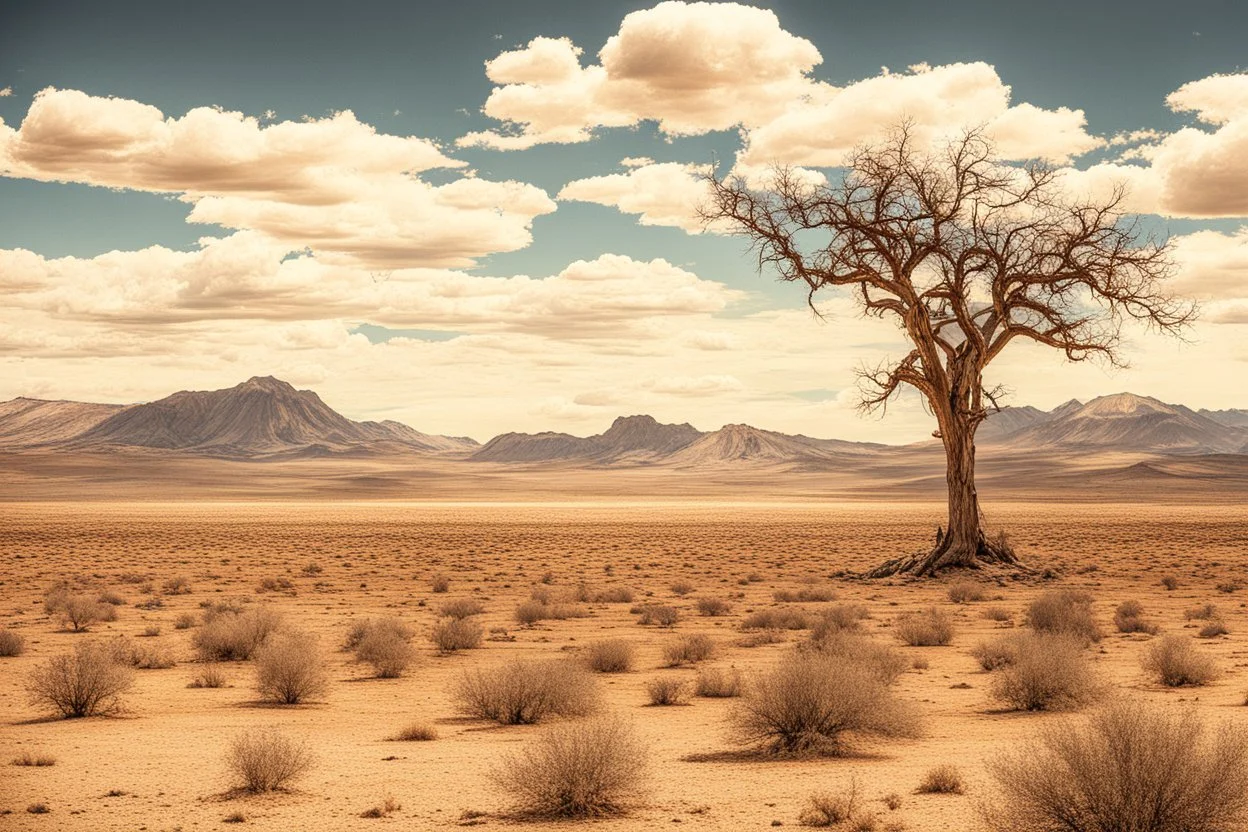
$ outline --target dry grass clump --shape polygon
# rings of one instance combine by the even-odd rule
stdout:
[[[114,606],[87,595],[74,593],[64,586],[58,586],[47,593],[44,600],[45,613],[59,621],[64,628],[77,632],[83,632],[96,623],[115,620],[117,615]]]
[[[717,617],[728,614],[731,610],[731,606],[727,601],[717,598],[699,598],[696,603],[698,613],[704,616]]]
[[[197,689],[214,689],[226,687],[227,681],[225,675],[220,668],[215,665],[211,664],[206,666],[197,673],[188,684],[188,688]]]
[[[822,611],[811,629],[810,639],[814,642],[819,642],[836,633],[847,631],[857,631],[861,629],[861,622],[870,616],[866,607],[862,605],[849,603],[837,603]]]
[[[295,705],[323,696],[328,690],[328,677],[314,635],[300,632],[285,632],[276,634],[265,642],[256,652],[256,688],[263,700],[284,705]]]
[[[277,630],[281,623],[281,614],[266,608],[258,607],[239,611],[226,608],[218,612],[215,608],[206,613],[204,624],[192,635],[192,644],[201,659],[205,661],[249,660],[269,636]]]
[[[1101,694],[1101,688],[1076,636],[1064,634],[1031,633],[1018,636],[1015,642],[1016,651],[1013,661],[998,671],[991,690],[992,696],[1015,710],[1033,711],[1072,710],[1091,703]]]
[[[130,668],[118,662],[107,645],[93,641],[76,645],[72,653],[52,657],[34,668],[26,684],[26,690],[31,704],[48,707],[67,719],[112,714],[121,709],[123,695],[133,685],[133,674]]]
[[[713,698],[732,698],[742,695],[743,681],[741,672],[735,668],[724,668],[712,667],[699,671],[695,684],[695,694],[700,697]]]
[[[1120,633],[1137,633],[1156,634],[1160,628],[1145,617],[1143,607],[1138,601],[1130,600],[1122,603],[1117,607],[1114,617],[1114,625]]]
[[[435,574],[430,580],[431,591],[435,593],[444,593],[448,591],[450,586],[450,581],[449,577],[443,574]]]
[[[484,629],[481,624],[471,619],[461,619],[449,618],[437,623],[430,632],[430,638],[440,652],[445,654],[465,649],[475,649],[479,647],[484,635]]]
[[[387,796],[380,804],[362,812],[359,817],[367,819],[378,819],[388,817],[402,808],[401,804],[392,796]]]
[[[877,828],[877,818],[860,804],[856,781],[845,792],[819,792],[810,795],[798,819],[799,825],[817,828],[842,827],[853,832],[870,832]]]
[[[25,751],[11,761],[11,765],[23,767],[49,767],[55,765],[56,761],[55,757],[45,752]]]
[[[895,698],[887,684],[875,671],[839,656],[816,651],[800,651],[787,656],[779,665],[747,687],[731,718],[738,743],[772,754],[816,754],[836,756],[845,753],[851,739],[863,735],[885,736],[918,736],[920,723],[913,709]]]
[[[989,769],[999,793],[979,808],[989,828],[1018,832],[1126,832],[1234,832],[1248,823],[1248,734],[1227,724],[1209,732],[1193,710],[1175,711],[1135,702],[1119,704],[1095,714],[1081,725],[1050,725],[1030,746],[992,762]]]
[[[370,664],[377,678],[399,678],[416,659],[416,650],[406,637],[399,631],[393,629],[377,628],[364,637],[356,648],[355,653],[357,660]]]
[[[779,607],[759,610],[752,613],[743,620],[741,626],[743,630],[799,630],[808,629],[811,625],[811,618],[804,610],[793,608]]]
[[[950,583],[946,591],[947,596],[950,601],[956,604],[979,602],[987,599],[987,591],[983,584],[970,580],[962,579]]]
[[[166,580],[162,583],[161,590],[162,594],[169,595],[180,595],[189,594],[192,590],[191,581],[185,576],[175,576]]]
[[[634,599],[634,592],[630,589],[626,587],[611,587],[604,590],[601,590],[588,595],[588,599],[594,603],[632,603]]]
[[[1019,637],[1011,635],[976,644],[970,651],[971,655],[977,660],[981,668],[986,671],[993,671],[1011,665],[1016,661],[1019,651]]]
[[[149,670],[154,669],[167,669],[176,666],[176,661],[172,649],[166,644],[158,642],[144,645],[137,650],[133,666],[139,669]]]
[[[691,582],[681,580],[674,583],[670,588],[674,595],[682,597],[694,592],[696,588]]]
[[[675,667],[687,664],[694,664],[709,659],[715,654],[716,648],[715,641],[710,637],[704,634],[691,634],[681,637],[675,641],[666,645],[664,649],[664,662],[666,667]]]
[[[554,716],[583,716],[594,711],[599,703],[593,677],[580,663],[559,660],[527,661],[519,660],[488,669],[473,669],[465,672],[453,689],[452,695],[461,713],[477,718],[490,720],[503,724],[532,724]]]
[[[615,717],[602,718],[556,726],[548,730],[518,753],[505,759],[491,774],[493,783],[511,798],[513,811],[522,816],[561,818],[589,818],[623,814],[642,796],[645,784],[648,750],[628,724]]]
[[[645,604],[633,608],[633,613],[639,616],[638,623],[642,625],[653,625],[663,627],[672,627],[679,621],[680,616],[678,610],[672,606],[655,604]]]
[[[963,794],[965,787],[961,773],[956,767],[948,764],[941,764],[927,771],[916,791],[921,794]]]
[[[689,695],[689,685],[686,679],[667,676],[653,678],[646,686],[650,706],[667,706],[684,705],[688,703]]]
[[[780,603],[821,602],[835,601],[837,594],[832,587],[808,585],[795,590],[778,590],[773,593],[774,600]]]
[[[236,736],[228,748],[225,759],[227,769],[233,774],[240,789],[252,793],[263,793],[283,789],[307,773],[315,763],[313,754],[304,742],[295,740],[273,729],[246,732]]]
[[[561,620],[588,617],[591,612],[580,604],[554,600],[550,593],[546,592],[535,591],[532,598],[520,604],[514,614],[516,621],[523,625],[531,625],[543,620]]]
[[[624,639],[608,639],[589,644],[584,650],[583,657],[588,667],[592,670],[604,673],[622,673],[631,670],[635,655],[635,650],[632,643]]]
[[[1208,621],[1201,627],[1198,633],[1201,638],[1212,638],[1229,634],[1229,630],[1225,623],[1220,619],[1215,618]]]
[[[1209,602],[1205,604],[1191,608],[1185,611],[1184,615],[1186,620],[1211,620],[1219,617],[1219,613],[1217,607]]]
[[[418,722],[410,724],[388,739],[392,741],[413,742],[433,741],[439,737],[435,727],[425,722]]]
[[[825,635],[821,640],[808,642],[807,647],[824,655],[867,670],[885,684],[893,684],[911,663],[897,650],[860,633],[843,630]]]
[[[1218,669],[1213,660],[1198,649],[1190,638],[1178,635],[1170,635],[1162,638],[1148,647],[1141,660],[1143,668],[1158,681],[1169,687],[1192,686],[1204,686],[1218,676]]]
[[[1091,594],[1081,590],[1057,589],[1043,593],[1028,606],[1027,622],[1034,631],[1047,633],[1072,635],[1086,644],[1100,641],[1103,635],[1093,616]]]
[[[0,657],[14,657],[19,656],[25,651],[25,639],[20,633],[8,628],[0,628]]]
[[[954,633],[953,618],[946,612],[935,607],[931,607],[923,611],[906,614],[898,617],[895,623],[895,633],[901,641],[911,646],[945,646],[951,643]]]
[[[449,601],[443,604],[440,611],[442,616],[457,619],[463,619],[484,613],[484,607],[479,601],[469,598],[462,598]]]

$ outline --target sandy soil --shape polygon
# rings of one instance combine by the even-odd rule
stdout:
[[[983,762],[1064,715],[1002,713],[988,695],[988,678],[967,651],[1004,627],[981,616],[985,604],[951,605],[944,582],[860,582],[827,576],[925,545],[943,514],[939,503],[635,503],[433,504],[365,503],[29,503],[0,505],[0,623],[26,635],[25,655],[0,659],[0,813],[4,830],[160,830],[217,828],[234,811],[246,814],[245,828],[270,830],[435,829],[461,826],[547,828],[499,817],[506,803],[486,777],[490,766],[544,730],[542,726],[498,727],[457,717],[448,689],[465,668],[526,656],[560,657],[599,637],[627,637],[640,651],[636,671],[597,677],[607,708],[631,720],[650,746],[651,774],[648,801],[626,818],[593,822],[602,830],[663,829],[747,830],[794,825],[809,793],[857,786],[884,818],[914,830],[973,829],[974,804],[989,788]],[[889,625],[899,613],[937,603],[956,617],[958,632],[951,647],[899,648],[928,666],[904,673],[897,692],[925,715],[924,738],[873,743],[851,758],[762,763],[714,756],[733,749],[726,727],[732,700],[695,699],[687,707],[646,707],[645,682],[664,673],[692,677],[694,669],[660,669],[662,647],[683,633],[705,632],[717,639],[719,654],[711,663],[755,672],[771,667],[802,635],[761,647],[740,646],[739,622],[749,611],[772,606],[774,592],[811,580],[834,586],[841,598],[869,606],[868,632],[894,644]],[[1031,563],[1060,570],[1058,580],[1006,582],[989,590],[1020,621],[1028,599],[1052,584],[1089,589],[1106,632],[1116,604],[1137,598],[1166,632],[1193,632],[1182,611],[1209,601],[1219,606],[1232,633],[1201,643],[1225,673],[1209,688],[1168,690],[1148,682],[1137,663],[1149,636],[1110,634],[1093,651],[1095,666],[1119,697],[1196,705],[1206,716],[1248,726],[1247,588],[1227,594],[1216,587],[1246,580],[1248,516],[1238,505],[1072,504],[1049,501],[1003,503],[990,511]],[[334,680],[325,701],[292,708],[258,707],[249,663],[227,665],[230,687],[210,691],[186,687],[195,672],[189,630],[174,630],[174,618],[207,602],[240,596],[281,609],[288,622],[318,634]],[[182,660],[172,669],[140,671],[121,717],[50,721],[27,703],[22,684],[34,665],[84,639],[118,634],[168,643]],[[239,730],[271,724],[308,739],[320,761],[292,793],[228,799],[223,750]],[[684,617],[671,631],[640,626],[626,604],[591,604],[591,617],[520,628],[511,613],[549,571],[554,590],[627,586],[638,598],[677,605]],[[353,618],[396,614],[420,629],[421,660],[405,678],[379,681],[338,648]],[[72,576],[127,597],[118,619],[80,635],[61,631],[42,613],[42,595],[55,581]],[[479,649],[441,657],[424,638],[444,600],[462,597],[483,601],[485,626],[501,630]],[[969,785],[963,796],[917,795],[914,790],[927,769],[946,761],[960,767]],[[441,737],[425,744],[388,742],[385,737],[416,719],[434,722]],[[696,615],[698,597],[721,597],[733,603],[732,615],[716,619]],[[24,751],[44,751],[57,758],[50,768],[8,765]],[[358,817],[389,794],[403,807],[385,820]],[[161,582],[176,575],[190,578],[190,594],[159,596]],[[294,593],[261,592],[258,582],[271,576],[290,579]],[[448,594],[432,594],[429,579],[437,572],[452,578]],[[693,583],[695,592],[680,598],[670,588],[678,579]],[[899,793],[901,808],[887,811],[878,798]],[[134,605],[155,596],[164,606],[142,610]],[[1179,579],[1175,592],[1160,588],[1163,575]],[[26,812],[36,801],[48,804],[48,815]],[[152,623],[162,628],[155,640],[141,637]]]

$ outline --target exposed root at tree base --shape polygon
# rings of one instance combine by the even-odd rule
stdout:
[[[946,570],[965,569],[1003,571],[1011,573],[1031,573],[1032,571],[1019,560],[1010,546],[1003,539],[989,540],[981,535],[975,550],[955,551],[947,539],[930,551],[892,559],[864,573],[863,578],[881,578],[903,575],[918,577],[932,576]]]

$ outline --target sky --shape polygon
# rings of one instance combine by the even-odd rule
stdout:
[[[984,128],[1011,164],[1039,160],[1061,170],[1066,188],[1092,195],[1121,181],[1145,227],[1174,243],[1174,290],[1201,302],[1201,317],[1182,340],[1130,328],[1124,369],[1067,362],[1046,347],[1013,345],[988,371],[1015,403],[1046,407],[1126,390],[1200,408],[1248,407],[1248,7],[1236,2],[845,2],[786,0],[771,3],[615,2],[300,3],[15,2],[0,5],[0,400],[20,396],[126,403],[153,400],[180,389],[216,389],[268,374],[312,390],[352,419],[399,419],[423,431],[488,438],[505,430],[599,433],[617,416],[641,413],[710,430],[730,422],[822,437],[908,443],[933,429],[917,395],[902,396],[883,418],[858,415],[855,370],[908,352],[894,323],[863,317],[847,296],[821,292],[822,319],[809,311],[804,290],[758,270],[743,241],[697,221],[707,168],[761,181],[777,162],[834,178],[848,152],[908,118],[931,142],[972,125]]]

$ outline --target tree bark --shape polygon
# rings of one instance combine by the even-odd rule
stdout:
[[[1019,567],[1020,563],[1004,538],[991,541],[984,533],[975,482],[975,453],[974,434],[976,425],[968,419],[950,414],[941,419],[941,436],[946,454],[946,472],[948,512],[946,529],[931,551],[890,560],[867,573],[867,577],[885,577],[902,573],[924,576],[949,568],[979,568],[990,563]]]

